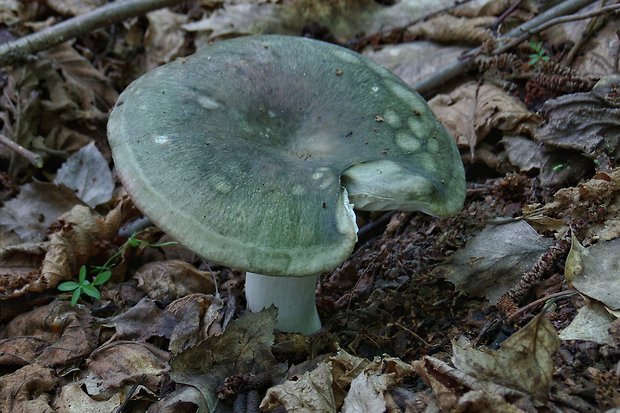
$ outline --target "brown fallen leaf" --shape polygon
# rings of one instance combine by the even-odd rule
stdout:
[[[478,45],[495,38],[489,27],[496,19],[494,16],[469,18],[452,16],[448,14],[441,14],[438,16],[424,21],[408,27],[406,31],[406,35],[412,38],[421,38],[434,41],[446,43],[462,43]]]
[[[0,411],[4,412],[29,413],[45,413],[54,411],[50,405],[53,389],[57,386],[58,380],[53,370],[39,365],[28,365],[12,373],[0,377]]]
[[[141,385],[153,395],[157,395],[169,369],[168,362],[169,357],[168,353],[151,344],[129,341],[115,341],[104,345],[93,351],[86,363],[84,382],[88,395],[109,398],[120,391],[124,391],[134,385]]]
[[[20,296],[29,291],[42,291],[38,282],[40,275],[40,268],[48,247],[48,243],[44,242],[38,243],[29,243],[11,246],[0,249],[0,300],[6,300]],[[0,320],[4,318],[0,311]]]
[[[288,381],[283,384],[272,387],[268,390],[260,405],[261,410],[271,410],[279,406],[283,406],[287,411],[303,413],[331,413],[337,411],[334,396],[332,390],[332,379],[331,368],[328,363],[320,363],[314,370],[303,374],[294,381]]]
[[[60,14],[66,16],[74,16],[86,13],[93,10],[98,7],[102,6],[106,2],[103,0],[44,0],[51,9]]]
[[[577,238],[573,235],[571,249],[566,260],[565,271],[565,276],[568,282],[579,292],[602,303],[612,310],[620,310],[620,288],[610,288],[610,286],[620,286],[620,251],[620,238],[609,241],[601,241],[587,248],[583,247]]]
[[[610,240],[620,236],[620,217],[618,213],[620,209],[620,168],[616,168],[606,173],[597,174],[587,181],[573,187],[563,188],[557,191],[553,197],[553,201],[542,206],[536,205],[529,205],[524,208],[524,216],[526,220],[534,225],[558,231],[560,236],[568,229],[568,221],[577,220],[588,216],[595,205],[606,204],[607,206],[604,222],[594,224],[585,229],[586,238],[594,236],[604,240]]]
[[[177,319],[169,313],[162,310],[149,298],[145,297],[134,306],[104,323],[105,326],[113,326],[116,331],[115,339],[122,340],[128,340],[145,341],[152,337],[164,337],[169,339],[177,325]]]
[[[218,336],[208,338],[197,345],[189,348],[172,357],[170,361],[171,370],[170,376],[177,383],[179,391],[185,386],[191,386],[199,391],[210,411],[214,411],[221,402],[216,395],[216,389],[224,383],[224,379],[233,375],[267,373],[277,377],[283,374],[282,367],[276,361],[271,352],[271,346],[273,345],[276,314],[275,307],[270,308],[256,313],[249,313],[242,317],[229,323],[224,333]]]
[[[71,307],[68,302],[55,301],[47,305],[42,306],[23,314],[18,315],[5,326],[0,335],[0,365],[22,365],[34,363],[49,367],[61,367],[66,368],[78,365],[83,359],[87,357],[96,346],[98,341],[98,328],[91,324],[93,320],[89,311],[83,307]]]
[[[501,296],[511,288],[521,277],[551,245],[552,241],[540,236],[526,221],[517,221],[506,224],[486,226],[480,233],[469,239],[465,247],[455,253],[451,261],[436,268],[432,273],[435,277],[443,277],[455,284],[456,288],[470,294],[487,298],[491,304],[497,303]]]
[[[600,154],[605,154],[615,160],[620,159],[620,102],[617,97],[620,92],[620,75],[600,80],[591,92],[565,95],[546,102],[543,107],[543,115],[546,120],[545,125],[536,132],[535,139],[549,147],[574,150],[592,159],[596,159]]]
[[[594,302],[583,306],[578,310],[577,314],[570,324],[560,332],[560,339],[565,340],[583,340],[592,341],[599,344],[606,344],[610,346],[614,346],[614,341],[609,331],[616,318],[608,312],[604,306],[598,303]]]
[[[169,348],[172,354],[177,354],[211,337],[220,335],[223,331],[221,320],[223,316],[224,303],[219,297],[210,295],[200,294],[192,294],[181,298],[168,305],[165,311],[174,317],[178,321],[171,334]]]
[[[475,146],[486,138],[491,131],[495,129],[507,135],[519,135],[532,136],[540,121],[540,117],[528,110],[522,102],[509,95],[502,89],[490,83],[484,83],[480,85],[476,82],[468,82],[456,89],[448,95],[444,94],[436,96],[428,102],[430,106],[441,122],[454,135],[460,147],[469,147],[473,154]]]
[[[170,62],[173,58],[178,57],[181,50],[185,42],[185,32],[181,27],[187,20],[187,16],[183,14],[175,13],[166,8],[155,11],[146,14],[149,23],[144,40],[144,46],[146,50],[146,69],[150,70],[162,64]]]
[[[115,185],[113,179],[111,171],[107,161],[96,146],[94,142],[92,142],[81,148],[67,159],[59,169],[53,183],[59,185],[66,187],[72,190],[77,197],[92,208],[105,203],[109,202],[112,198]]]
[[[211,294],[215,293],[215,282],[211,273],[197,270],[193,265],[179,260],[170,260],[168,261],[161,261],[151,262],[144,265],[137,270],[134,276],[138,281],[138,286],[144,290],[152,299],[164,302],[169,302],[193,293]]]
[[[85,206],[76,206],[58,219],[62,226],[60,230],[51,235],[47,252],[43,263],[41,278],[34,284],[40,289],[56,287],[62,281],[75,276],[82,265],[86,264],[89,259],[99,253],[104,241],[109,241],[116,237],[121,221],[121,202],[105,217],[101,216],[96,212]]]
[[[538,400],[545,401],[548,397],[548,393],[555,367],[553,356],[560,346],[560,340],[556,331],[551,323],[542,313],[530,321],[527,325],[504,341],[500,350],[475,349],[465,337],[453,342],[453,354],[452,361],[457,369],[476,378],[496,383],[521,391],[534,397]]]
[[[523,410],[514,405],[517,401],[521,405],[529,405],[533,409],[534,405],[520,392],[497,384],[477,379],[452,367],[440,360],[426,355],[422,360],[414,361],[412,365],[421,378],[431,387],[436,397],[437,404],[443,412],[466,413],[494,413],[498,412],[509,413],[525,413],[531,409]]]
[[[76,205],[81,205],[82,201],[69,188],[50,183],[35,181],[20,187],[20,192],[18,196],[6,202],[0,210],[0,226],[16,233],[23,242],[34,242],[43,241],[47,235],[49,227],[63,214],[67,212]]]
[[[122,403],[122,395],[120,392],[115,394],[106,400],[96,400],[92,398],[82,390],[81,384],[76,383],[72,383],[63,386],[54,401],[54,406],[56,413],[82,413],[86,412],[93,413],[106,413],[115,411]]]

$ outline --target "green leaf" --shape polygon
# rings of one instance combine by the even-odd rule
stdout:
[[[75,290],[72,295],[71,304],[71,306],[76,306],[77,303],[81,295],[82,289],[80,286],[79,288],[75,289]]]
[[[542,49],[542,42],[529,41],[531,42],[529,44],[531,49],[537,52],[540,52]]]
[[[61,283],[60,283],[57,288],[61,291],[72,291],[80,287],[81,286],[77,283],[73,281],[66,281]]]
[[[127,240],[129,246],[136,248],[134,247],[138,247],[143,241],[140,240],[136,238],[135,239],[133,235]]]
[[[80,266],[79,275],[78,279],[80,283],[83,283],[86,277],[87,273],[87,267],[84,265]]]
[[[101,295],[98,289],[92,285],[91,284],[87,284],[82,286],[82,290],[83,290],[85,294],[93,298],[98,299],[102,296]]]
[[[96,277],[93,282],[93,285],[100,285],[105,283],[110,279],[112,274],[111,271],[106,271],[99,273]]]

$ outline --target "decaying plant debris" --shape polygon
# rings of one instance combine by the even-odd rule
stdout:
[[[2,68],[0,106],[0,367],[0,412],[148,411],[153,412],[295,411],[300,412],[601,412],[620,407],[620,243],[620,170],[618,166],[620,117],[620,4],[616,1],[566,1],[548,10],[548,2],[496,1],[377,1],[239,1],[161,2],[171,7],[102,25]],[[466,167],[468,186],[466,206],[456,217],[439,219],[416,213],[358,214],[359,240],[354,254],[336,270],[321,275],[316,300],[324,328],[313,336],[277,333],[273,308],[256,314],[245,312],[242,273],[200,259],[144,221],[115,178],[106,133],[107,115],[119,94],[133,79],[161,64],[189,54],[223,38],[261,33],[303,35],[347,46],[381,63],[412,85],[435,85],[424,91],[433,109],[457,141]],[[61,21],[95,11],[106,2],[92,0],[28,2],[0,1],[0,33],[4,42],[46,30]],[[57,285],[76,278],[84,265],[89,276],[110,270],[110,281],[98,286],[99,300],[83,295],[75,308]],[[505,36],[521,26],[531,31],[518,41]]]

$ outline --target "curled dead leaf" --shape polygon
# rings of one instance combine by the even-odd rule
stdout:
[[[464,43],[478,45],[494,38],[493,34],[488,27],[497,19],[494,16],[469,18],[461,17],[457,17],[447,14],[441,14],[438,16],[424,21],[407,28],[406,34],[414,38],[422,38],[439,42],[450,43]]]
[[[51,393],[58,383],[58,379],[53,370],[39,365],[28,365],[12,373],[0,377],[0,411],[5,412],[41,413],[54,411],[50,405]]]
[[[100,251],[103,242],[112,240],[117,234],[121,221],[121,202],[104,217],[85,206],[78,205],[59,218],[62,228],[51,235],[47,253],[43,262],[42,274],[40,282],[45,284],[50,288],[56,287],[60,281],[68,279],[78,273],[79,268]]]
[[[169,354],[152,344],[129,341],[115,341],[97,348],[90,356],[86,364],[87,375],[84,381],[88,394],[92,396],[100,396],[109,398],[120,390],[124,390],[132,385],[139,384],[147,389],[154,395],[158,394],[169,368],[168,364]]]
[[[551,383],[555,367],[553,356],[560,346],[560,340],[556,331],[551,322],[541,314],[533,319],[523,328],[503,342],[499,350],[475,349],[468,340],[463,337],[458,341],[453,341],[453,354],[452,361],[457,369],[476,378],[503,385],[523,392],[543,401],[547,400],[549,387]]]
[[[193,265],[179,260],[171,260],[169,261],[158,261],[145,264],[136,271],[135,276],[138,280],[138,285],[152,298],[164,302],[170,302],[181,297],[194,293],[211,294],[215,293],[215,282],[211,273],[197,270]]]
[[[438,118],[448,129],[456,139],[460,147],[468,147],[473,151],[476,145],[487,137],[490,132],[495,129],[507,135],[517,135],[532,136],[540,121],[539,116],[529,111],[522,102],[509,95],[502,89],[490,83],[479,85],[475,82],[468,82],[458,88],[448,95],[438,95],[429,101],[429,104]]]
[[[92,352],[98,341],[98,329],[92,324],[92,316],[86,308],[80,307],[71,307],[68,302],[55,301],[49,304],[19,315],[9,322],[2,331],[0,343],[0,365],[22,365],[30,363],[35,363],[49,367],[71,367],[78,364]]]

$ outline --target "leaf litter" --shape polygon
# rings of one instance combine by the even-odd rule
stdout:
[[[334,411],[472,412],[601,411],[620,407],[618,292],[617,270],[620,186],[615,122],[620,88],[617,81],[617,14],[606,15],[599,25],[586,20],[556,26],[504,54],[489,54],[497,36],[542,12],[529,3],[475,1],[453,8],[453,2],[317,2],[301,1],[207,2],[165,9],[94,32],[38,54],[38,58],[5,69],[0,100],[1,133],[44,159],[44,168],[38,169],[2,145],[0,151],[2,193],[7,194],[0,209],[0,359],[0,411],[142,411],[157,412]],[[154,245],[165,237],[153,228],[119,236],[119,228],[140,215],[113,180],[105,134],[106,115],[124,86],[147,70],[226,37],[267,32],[308,36],[348,45],[394,70],[410,85],[432,76],[470,46],[482,46],[473,71],[434,90],[430,105],[459,142],[468,175],[468,201],[458,217],[439,219],[413,213],[359,213],[360,241],[354,255],[339,268],[322,276],[316,298],[325,327],[318,335],[275,334],[275,310],[245,314],[242,273],[206,262],[178,246],[122,248],[129,235]],[[49,26],[53,18],[83,14],[102,2],[51,0],[42,4],[0,1],[0,20],[8,27],[2,31],[15,37]],[[56,287],[63,281],[75,280],[82,266],[99,267],[115,254],[110,281],[102,285],[99,300],[82,297],[74,308]],[[531,61],[532,44],[540,44],[541,61]],[[521,295],[509,295],[516,285],[527,286]]]

